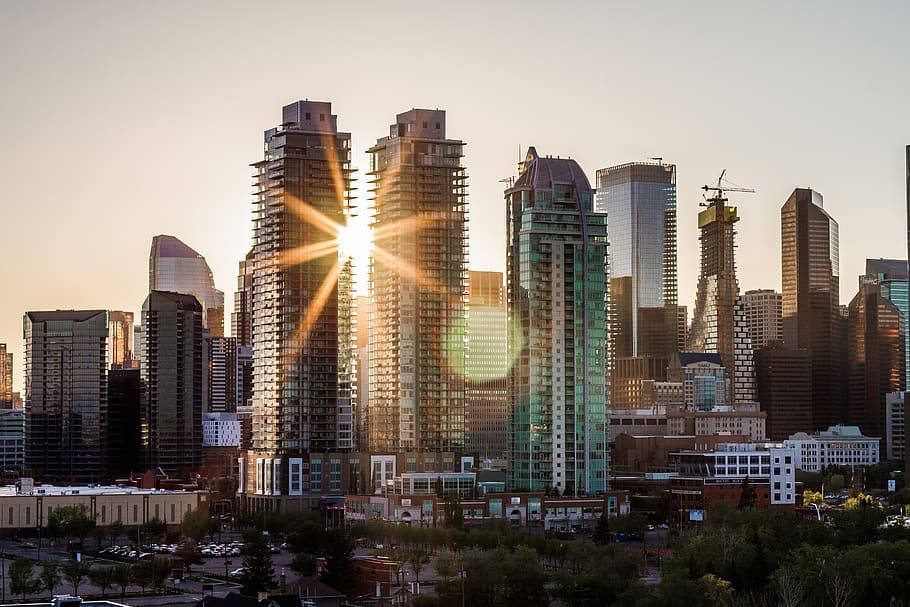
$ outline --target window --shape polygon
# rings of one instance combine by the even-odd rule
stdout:
[[[325,121],[325,114],[320,113],[320,121],[323,122]]]
[[[307,121],[311,120],[311,114],[310,112],[306,112],[305,115],[305,120]]]
[[[138,523],[139,519],[138,514],[138,505],[134,505],[133,508],[133,518],[134,522]]]

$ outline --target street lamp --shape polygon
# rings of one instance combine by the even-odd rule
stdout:
[[[462,607],[465,607],[465,581],[467,574],[465,570],[459,572],[458,576],[461,582],[461,601]]]
[[[226,555],[225,558],[224,562],[225,572],[225,578],[226,582],[228,581],[229,577],[228,571],[230,566],[232,563]]]

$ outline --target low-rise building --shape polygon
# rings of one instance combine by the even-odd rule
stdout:
[[[95,520],[98,526],[107,526],[118,521],[125,525],[145,524],[155,517],[170,526],[180,526],[186,512],[200,508],[208,509],[208,493],[201,491],[181,491],[150,489],[122,486],[69,486],[33,485],[31,479],[23,478],[14,486],[0,487],[0,535],[12,535],[47,526],[51,513],[59,507],[84,505],[89,516]]]
[[[717,434],[744,435],[755,441],[762,441],[766,439],[766,413],[761,410],[758,402],[739,402],[732,405],[717,405],[709,409],[675,407],[671,406],[667,407],[667,435],[694,435],[699,436]]]
[[[827,431],[823,431],[811,434],[800,432],[794,434],[784,441],[784,446],[794,450],[797,469],[813,472],[820,472],[831,466],[865,466],[878,464],[880,460],[879,438],[864,436],[857,426],[836,425],[829,427]]]
[[[795,454],[793,449],[769,444],[746,443],[742,444],[719,444],[712,450],[675,452],[670,454],[671,462],[670,467],[678,474],[670,477],[670,514],[671,524],[682,527],[705,520],[711,508],[719,504],[738,506],[745,484],[755,492],[755,507],[760,509],[777,508],[795,508],[797,494],[795,478]]]

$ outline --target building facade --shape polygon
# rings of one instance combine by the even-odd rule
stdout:
[[[70,311],[28,312],[24,316],[25,366],[26,452],[26,466],[35,477],[45,482],[101,483],[108,475],[104,441],[108,413],[108,312],[103,310]]]
[[[238,346],[252,346],[252,320],[253,298],[253,280],[254,258],[252,249],[243,260],[239,262],[238,267],[237,287],[234,297],[234,310],[231,316],[231,336],[236,339]]]
[[[465,409],[464,350],[467,235],[466,169],[462,164],[464,142],[446,137],[446,116],[443,110],[416,109],[397,115],[388,137],[383,137],[369,150],[374,201],[373,218],[374,247],[370,270],[369,373],[368,446],[371,452],[462,450],[464,443]]]
[[[205,379],[204,370],[203,307],[193,295],[152,290],[143,304],[142,317],[144,356],[141,367],[142,384],[140,414],[143,457],[146,469],[189,477],[201,466],[203,396]]]
[[[208,350],[207,359],[207,386],[205,411],[211,413],[220,413],[235,412],[238,400],[237,392],[238,382],[237,374],[238,370],[238,350],[235,338],[219,337],[214,337],[205,340],[205,346]]]
[[[905,324],[898,308],[881,294],[882,285],[878,283],[861,281],[859,291],[849,305],[848,328],[848,418],[852,424],[858,426],[868,435],[882,437],[885,433],[885,394],[904,389],[906,355],[904,350],[906,341],[903,331]]]
[[[809,350],[812,361],[812,393],[813,429],[820,429],[846,421],[846,358],[842,346],[844,342],[843,327],[839,311],[839,246],[838,223],[823,209],[823,195],[810,189],[796,188],[781,208],[782,318],[784,343],[788,348]]]
[[[907,360],[910,355],[910,327],[907,322],[910,317],[910,298],[908,298],[908,268],[906,260],[880,259],[867,259],[864,281],[875,282],[879,284],[882,297],[888,300],[900,311],[904,336],[905,334],[904,387],[910,385],[910,365]]]
[[[10,409],[13,405],[13,353],[8,351],[6,343],[0,343],[0,409]]]
[[[812,472],[821,472],[830,466],[846,467],[874,465],[880,463],[880,438],[865,436],[857,426],[831,426],[825,431],[809,433],[801,432],[793,435],[784,441],[783,446],[794,450],[796,469]]]
[[[10,471],[21,472],[24,466],[25,458],[25,434],[26,428],[25,409],[6,409],[0,410],[0,471]]]
[[[350,311],[345,312],[342,290],[350,287],[349,276],[350,261],[339,256],[337,240],[351,207],[350,133],[339,132],[330,102],[298,101],[283,108],[281,126],[265,131],[265,158],[255,164],[252,260],[252,309],[253,384],[251,448],[241,460],[241,490],[249,499],[302,501],[302,479],[309,474],[308,453],[349,450],[352,446],[352,411],[353,371],[350,361],[343,360],[351,337],[343,325]]]
[[[132,312],[120,311],[109,311],[109,334],[110,362],[111,368],[131,368],[133,358],[134,316]]]
[[[606,214],[610,244],[609,273],[609,339],[611,360],[640,356],[666,357],[677,350],[676,320],[677,315],[677,244],[676,191],[676,166],[671,164],[631,163],[597,170],[596,212]]]
[[[883,452],[884,458],[891,461],[904,461],[907,454],[906,446],[905,421],[905,392],[899,391],[886,394],[885,426],[884,445]]]
[[[812,358],[808,350],[786,348],[779,342],[772,343],[755,351],[755,363],[758,391],[758,400],[761,404],[761,410],[768,414],[768,437],[772,440],[783,440],[796,432],[811,432],[813,427],[812,410]]]
[[[510,405],[508,380],[511,363],[509,352],[510,325],[505,306],[503,274],[499,272],[470,271],[467,334],[465,350],[465,388],[466,392],[465,417],[465,451],[484,458],[504,460],[508,452],[508,428]]]
[[[746,318],[749,327],[753,350],[762,348],[772,342],[779,342],[783,340],[782,316],[782,298],[781,294],[770,289],[748,290],[742,297]]]
[[[108,480],[129,478],[131,474],[145,471],[140,429],[142,394],[141,373],[139,368],[115,369],[108,372],[108,393],[107,430],[105,441],[108,460]]]
[[[701,269],[697,288],[695,308],[688,335],[687,350],[691,352],[711,352],[719,354],[731,380],[728,398],[730,402],[755,401],[754,370],[751,339],[739,290],[734,256],[735,246],[735,224],[739,219],[736,206],[726,206],[727,199],[720,195],[710,200],[709,206],[698,214],[701,249]]]
[[[224,336],[224,293],[215,288],[212,273],[204,257],[174,236],[166,235],[153,236],[149,260],[149,291],[163,291],[193,295],[203,308],[203,325],[213,337]]]
[[[607,395],[607,248],[606,215],[593,211],[593,191],[580,166],[574,160],[539,156],[532,146],[519,169],[519,176],[505,192],[507,208],[507,294],[509,314],[520,329],[521,347],[515,357],[510,383],[512,397],[511,446],[507,481],[509,488],[542,491],[556,486],[562,494],[590,493],[607,489],[606,411]]]

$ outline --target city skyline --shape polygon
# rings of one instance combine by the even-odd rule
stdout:
[[[101,2],[76,6],[54,3],[6,4],[0,10],[1,74],[10,94],[0,101],[0,164],[6,187],[1,253],[5,261],[0,279],[10,287],[0,307],[0,338],[14,354],[14,387],[23,388],[21,315],[27,310],[102,308],[138,312],[145,294],[147,244],[154,234],[173,234],[205,255],[231,310],[237,265],[250,248],[250,166],[261,154],[261,128],[274,122],[274,109],[302,98],[330,101],[351,136],[360,210],[368,206],[366,149],[386,130],[387,117],[409,106],[446,108],[450,129],[468,142],[471,269],[505,271],[505,211],[500,180],[515,173],[516,163],[529,145],[578,160],[593,183],[595,168],[660,157],[678,167],[679,304],[693,308],[698,269],[696,216],[703,186],[725,169],[732,180],[757,190],[755,195],[731,196],[731,204],[741,205],[739,274],[741,291],[758,288],[780,289],[779,204],[796,186],[824,191],[826,207],[842,226],[840,304],[850,302],[866,258],[904,258],[904,145],[908,129],[902,102],[910,92],[898,74],[910,47],[901,30],[910,8],[897,3],[880,4],[876,9],[768,5],[735,15],[717,3],[659,8],[577,3],[564,12],[515,10],[515,5],[484,6],[483,19],[474,18],[470,2],[458,13],[437,13],[437,7],[408,11],[326,9],[321,15],[348,28],[350,42],[328,61],[308,65],[300,79],[284,75],[297,58],[326,47],[334,35],[317,31],[307,40],[275,40],[274,47],[295,50],[269,67],[258,65],[258,38],[243,4],[130,8]],[[382,53],[390,65],[410,56],[412,70],[395,77],[380,69],[361,69],[376,31],[397,21],[409,31],[408,41],[390,41]],[[444,51],[433,30],[419,24],[444,17],[449,31],[472,31],[470,43],[464,43],[457,76],[432,69]],[[537,91],[533,102],[517,101],[514,84],[530,77],[543,69],[582,83],[583,94],[568,100],[556,88]],[[569,31],[552,57],[500,34],[504,26]],[[258,73],[270,87],[254,87],[244,73]],[[34,160],[44,154],[56,159],[51,170]],[[276,15],[290,10],[291,4],[271,3]],[[101,21],[110,24],[101,37],[92,28]],[[415,45],[427,48],[425,57],[412,57]]]

